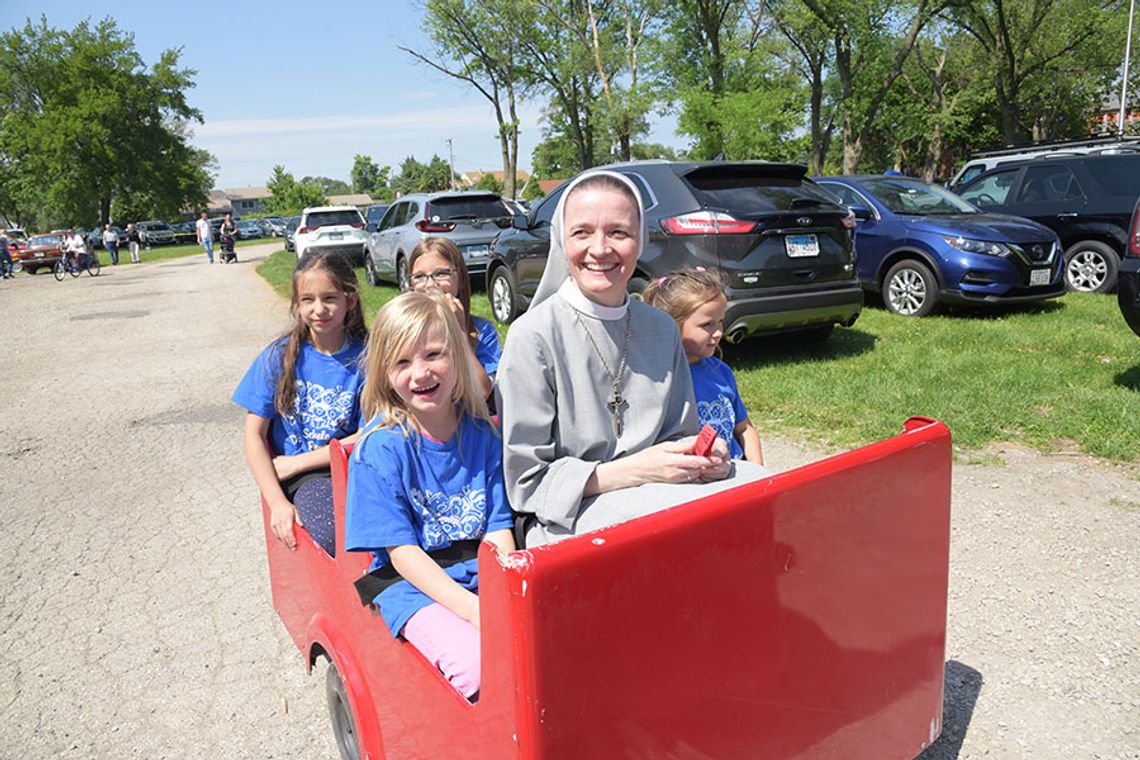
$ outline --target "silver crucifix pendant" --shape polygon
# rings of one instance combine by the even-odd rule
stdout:
[[[614,423],[615,434],[619,437],[622,435],[623,427],[622,417],[624,408],[629,406],[615,388],[613,396],[606,406],[610,410]]]

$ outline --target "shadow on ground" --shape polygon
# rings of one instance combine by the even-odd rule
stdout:
[[[944,706],[942,731],[939,739],[918,756],[915,760],[954,760],[959,757],[983,682],[980,672],[958,661],[951,660],[946,663],[945,674]]]
[[[800,333],[790,333],[748,340],[738,345],[722,344],[725,361],[731,365],[736,372],[767,366],[836,359],[859,355],[871,351],[879,338],[875,334],[852,328],[838,329],[826,340],[813,340]]]
[[[1140,363],[1130,368],[1121,372],[1114,376],[1114,381],[1116,385],[1135,392],[1140,392]]]

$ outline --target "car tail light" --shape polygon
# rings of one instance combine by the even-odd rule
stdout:
[[[661,223],[664,230],[670,234],[683,235],[737,234],[751,233],[758,226],[755,222],[740,220],[724,212],[699,211],[662,219]]]
[[[1134,210],[1131,225],[1129,237],[1129,243],[1127,248],[1126,255],[1130,257],[1140,257],[1140,201]]]
[[[295,234],[304,234],[316,231],[319,228],[316,226],[305,226],[297,229]]]
[[[365,225],[362,223],[354,223],[350,225],[350,226],[355,229],[363,229]]]
[[[429,233],[434,233],[451,232],[456,228],[456,223],[434,222],[429,219],[423,219],[415,223],[415,227],[422,232]]]

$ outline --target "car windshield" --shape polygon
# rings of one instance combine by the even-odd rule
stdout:
[[[863,186],[894,214],[928,215],[977,213],[976,209],[958,196],[937,186],[916,179],[897,177],[876,177],[860,181]]]
[[[359,212],[352,210],[337,210],[331,211],[310,212],[306,220],[307,227],[318,227],[342,225],[361,225],[362,223]]]
[[[29,246],[50,246],[62,244],[62,236],[56,235],[42,235],[40,236],[35,236],[29,240]]]
[[[429,202],[427,209],[427,218],[437,221],[444,221],[486,219],[493,219],[512,216],[510,212],[499,198],[495,196],[481,196],[467,197],[456,196],[438,198]]]

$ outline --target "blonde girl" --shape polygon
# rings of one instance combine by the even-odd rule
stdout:
[[[677,323],[691,372],[700,423],[711,425],[728,445],[731,457],[763,465],[763,455],[759,435],[749,419],[731,368],[717,357],[722,336],[727,302],[723,282],[718,274],[702,269],[686,269],[671,273],[651,283],[643,294],[644,301],[670,315]]]
[[[415,291],[426,292],[436,289],[449,296],[449,302],[469,339],[469,344],[477,363],[477,378],[485,398],[489,397],[501,356],[501,347],[497,331],[490,321],[471,314],[470,300],[471,296],[470,277],[460,249],[449,239],[438,237],[425,237],[415,246],[409,259],[410,283]]]
[[[468,340],[447,295],[409,292],[386,303],[377,314],[369,339],[363,409],[369,420],[353,452],[347,487],[346,549],[373,552],[373,571],[388,572],[391,583],[373,598],[392,635],[411,642],[466,698],[474,700],[480,688],[479,608],[476,552],[479,541],[488,540],[504,551],[513,551],[512,519],[503,484],[500,441],[488,414]]]
[[[365,377],[358,360],[365,346],[366,330],[359,299],[357,278],[350,262],[341,254],[327,252],[304,257],[293,274],[290,313],[294,322],[289,331],[269,345],[252,364],[231,399],[247,410],[244,427],[244,450],[252,474],[270,510],[270,526],[274,535],[291,549],[297,547],[293,523],[304,525],[314,540],[331,555],[335,546],[333,529],[328,444],[335,437],[347,443],[355,440],[360,420],[360,396]]]

